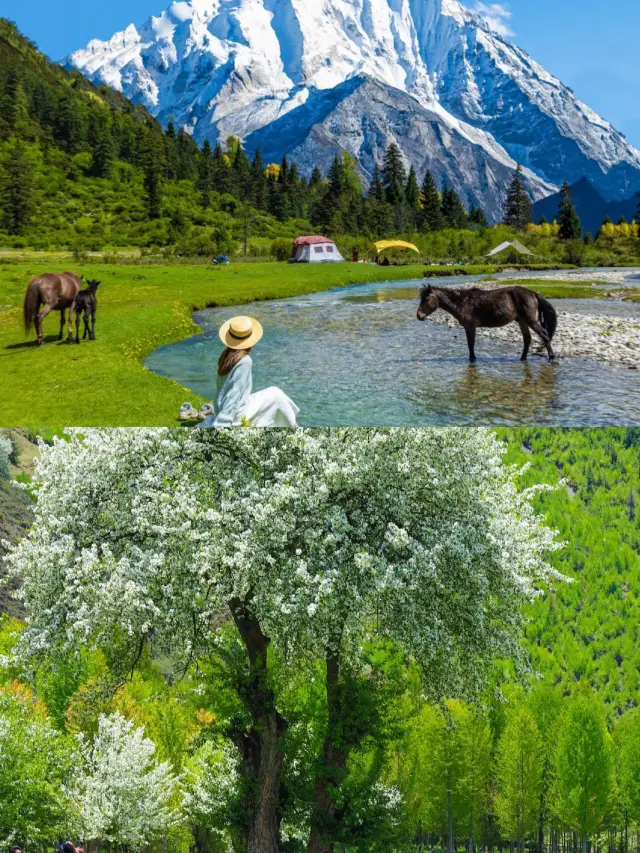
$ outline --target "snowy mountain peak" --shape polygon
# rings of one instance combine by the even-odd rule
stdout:
[[[367,129],[369,106],[351,97],[351,105],[359,114],[342,117],[340,127],[326,107],[332,101],[321,94],[336,91],[336,104],[345,81],[368,78],[409,97],[424,120],[426,110],[454,149],[462,139],[458,156],[475,163],[478,150],[485,164],[496,163],[509,170],[518,161],[525,166],[530,189],[536,198],[551,191],[564,179],[572,183],[586,175],[607,198],[627,196],[640,187],[640,154],[614,128],[577,99],[573,93],[519,48],[497,34],[477,15],[455,0],[178,0],[138,29],[133,24],[107,41],[94,41],[65,60],[95,81],[108,83],[136,102],[142,101],[164,124],[172,118],[201,142],[236,135],[244,139],[256,136],[287,115],[305,115],[309,133],[316,142],[307,141],[306,156],[320,156],[322,149],[346,148],[357,156],[365,175],[370,171],[371,153],[381,142]],[[396,141],[417,168],[423,167],[430,152],[414,153],[411,124],[404,125],[384,107],[385,141]],[[297,139],[280,136],[280,155],[301,149]],[[495,171],[489,168],[485,197],[494,196]],[[317,104],[320,125],[310,124]],[[315,163],[301,161],[298,165],[309,171]]]

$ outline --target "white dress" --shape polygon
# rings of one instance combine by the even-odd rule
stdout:
[[[222,427],[237,426],[246,423],[256,427],[297,427],[296,419],[299,409],[283,391],[275,386],[252,394],[252,359],[248,354],[238,362],[226,377],[219,377],[215,405],[216,414],[205,419],[200,426],[205,427]]]

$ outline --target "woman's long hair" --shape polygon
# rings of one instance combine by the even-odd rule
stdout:
[[[250,353],[251,349],[237,350],[226,348],[221,355],[218,362],[218,375],[222,377],[227,376],[231,371],[244,357]]]

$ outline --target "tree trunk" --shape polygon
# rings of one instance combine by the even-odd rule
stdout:
[[[581,853],[589,853],[589,848],[588,837],[586,833],[582,833],[581,846]]]
[[[332,829],[341,816],[337,815],[335,798],[330,788],[339,785],[346,768],[347,753],[342,741],[342,704],[339,680],[340,670],[338,651],[327,654],[326,669],[326,687],[328,711],[328,723],[323,752],[322,768],[316,783],[316,793],[315,814],[312,820],[311,832],[306,853],[332,853],[334,846]]]
[[[239,738],[243,756],[242,771],[248,784],[245,804],[247,815],[247,853],[280,853],[280,795],[283,755],[281,747],[281,739],[287,727],[286,722],[276,709],[274,695],[268,683],[267,655],[270,639],[263,634],[260,624],[250,612],[248,598],[243,601],[235,598],[230,605],[235,624],[243,640],[248,658],[248,677],[243,687],[243,697],[251,715],[252,724],[249,733],[243,733]]]

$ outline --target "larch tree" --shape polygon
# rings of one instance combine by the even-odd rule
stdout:
[[[611,737],[608,732],[599,700],[594,695],[579,695],[572,698],[569,709],[559,734],[556,761],[556,806],[558,817],[579,836],[582,853],[589,853],[589,836],[601,826],[613,794],[613,763]]]
[[[625,852],[629,850],[629,827],[640,825],[640,716],[635,709],[623,716],[616,726],[614,732],[616,763],[616,773],[618,800],[624,827],[623,831],[624,835],[623,848]]]
[[[496,798],[496,812],[503,836],[512,842],[516,842],[520,853],[524,851],[526,838],[534,832],[537,826],[542,780],[541,739],[534,717],[527,708],[521,706],[508,715],[505,728],[499,741],[497,755],[497,778],[498,792]]]
[[[248,853],[276,853],[281,849],[279,805],[286,720],[278,707],[267,664],[271,645],[294,666],[303,653],[323,659],[328,722],[316,785],[316,800],[310,828],[309,853],[331,852],[340,786],[350,754],[338,736],[344,709],[343,670],[357,668],[366,642],[381,634],[414,660],[422,674],[425,696],[476,696],[495,657],[512,659],[518,671],[527,666],[521,640],[521,606],[561,576],[547,563],[547,554],[559,545],[530,502],[537,489],[520,489],[517,472],[502,463],[503,446],[485,430],[398,430],[246,431],[83,430],[42,449],[33,484],[38,497],[34,527],[7,558],[10,576],[22,579],[22,595],[31,615],[17,652],[44,667],[78,646],[102,648],[112,669],[131,672],[147,647],[187,670],[198,657],[213,654],[224,620],[233,621],[247,658],[242,689],[249,725],[230,734],[240,748],[239,771],[244,780],[245,839]]]

